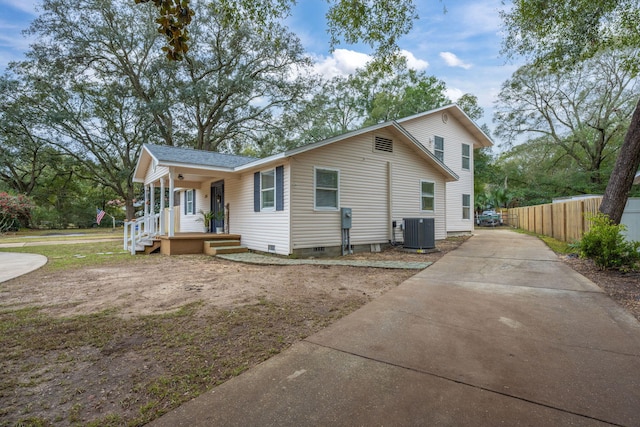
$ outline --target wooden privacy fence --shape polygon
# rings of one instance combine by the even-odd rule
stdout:
[[[589,214],[597,214],[603,197],[594,197],[592,198],[517,208],[508,209],[507,220],[510,225],[529,231],[549,236],[564,242],[573,242],[581,239],[584,232],[590,228]]]

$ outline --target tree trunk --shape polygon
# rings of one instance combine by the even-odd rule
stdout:
[[[640,164],[640,100],[639,100],[634,111],[629,128],[626,135],[617,157],[616,163],[609,179],[600,208],[600,212],[608,215],[613,222],[619,224],[627,201],[628,195],[632,187],[634,178]]]

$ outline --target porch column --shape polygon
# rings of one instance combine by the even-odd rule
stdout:
[[[160,195],[161,193],[160,200],[160,234],[163,235],[166,233],[165,214],[165,179],[161,177],[160,182]]]
[[[144,189],[144,215],[143,219],[144,229],[139,231],[145,231],[143,232],[148,233],[150,228],[149,213],[149,186],[145,184]]]
[[[169,175],[169,214],[168,237],[174,237],[175,233],[175,228],[174,197],[174,180],[173,175],[171,172]]]
[[[149,202],[150,210],[150,228],[149,230],[151,235],[155,235],[157,231],[156,229],[155,212],[155,187],[154,183],[150,183],[149,187],[150,189],[150,204]]]

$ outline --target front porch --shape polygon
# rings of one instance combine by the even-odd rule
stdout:
[[[204,247],[211,248],[225,247],[234,248],[241,248],[240,242],[241,236],[237,234],[196,233],[196,231],[191,233],[177,233],[173,236],[163,235],[156,237],[160,244],[160,254],[165,255],[204,254],[203,253],[214,255],[217,253],[210,253]]]
[[[164,219],[174,210],[168,208],[164,215],[158,214],[147,215],[136,220],[125,223],[124,232],[124,249],[130,251],[131,255],[158,253],[165,255],[204,254],[213,255],[228,253],[246,252],[248,248],[241,246],[241,235],[228,233],[194,232],[174,232],[170,229],[166,231]]]

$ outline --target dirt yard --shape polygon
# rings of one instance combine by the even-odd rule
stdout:
[[[2,376],[0,380],[0,425],[141,425],[281,351],[297,341],[323,328],[409,278],[418,271],[334,266],[267,266],[247,265],[204,256],[148,256],[124,265],[111,264],[52,272],[42,269],[0,285],[0,347]],[[419,261],[434,261],[463,242],[466,238],[454,238],[438,244],[439,251],[431,254],[411,254],[395,250],[366,255],[367,259]],[[356,254],[350,257],[357,259],[365,256]]]
[[[62,426],[67,425],[100,426],[142,425],[209,389],[280,352],[295,342],[323,328],[404,281],[418,271],[330,266],[253,266],[202,256],[161,257],[150,255],[122,265],[111,264],[52,272],[43,269],[0,285],[0,425]],[[608,294],[640,320],[640,276],[636,273],[600,272],[588,261],[563,256],[568,264],[601,286]],[[434,261],[463,242],[465,237],[438,243],[439,252],[428,254],[409,254],[396,250],[351,257],[385,260]]]

